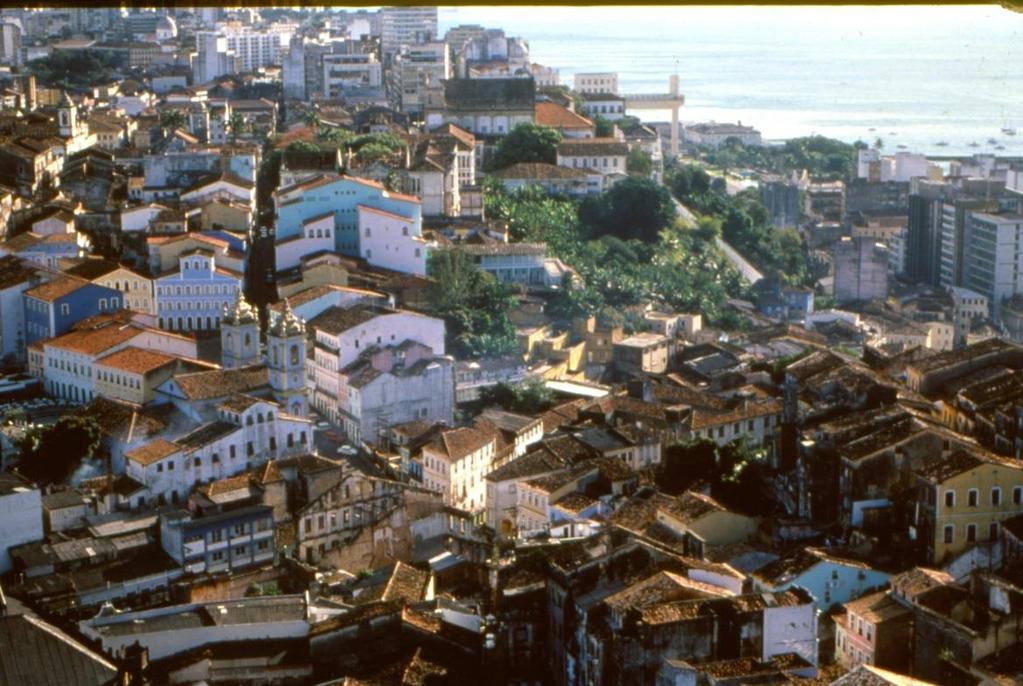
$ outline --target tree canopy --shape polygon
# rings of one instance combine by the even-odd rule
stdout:
[[[26,65],[26,70],[35,75],[40,86],[76,91],[80,91],[92,88],[97,83],[109,82],[120,76],[126,67],[125,60],[109,52],[94,50],[58,50],[44,57],[29,61]]]
[[[101,434],[100,428],[94,419],[76,415],[64,415],[52,425],[32,428],[26,435],[20,445],[19,469],[23,474],[39,483],[56,483],[66,481],[84,459],[95,456],[100,446]]]
[[[626,169],[629,174],[641,177],[648,177],[651,173],[653,169],[653,162],[650,154],[637,147],[633,147],[629,152],[626,162]]]
[[[580,219],[590,227],[595,236],[608,234],[625,239],[636,239],[651,243],[657,241],[660,231],[674,223],[677,212],[670,195],[665,187],[647,178],[628,178],[615,183],[606,193],[586,198],[580,208]]]
[[[529,123],[523,123],[518,125],[499,141],[496,147],[492,162],[492,169],[499,169],[518,163],[533,163],[538,162],[555,164],[557,155],[557,146],[561,139],[561,134],[553,128]]]
[[[482,389],[480,393],[480,404],[485,407],[496,405],[507,411],[531,415],[547,410],[554,405],[553,394],[540,379],[533,379],[520,384],[514,385],[502,382]]]
[[[513,240],[546,242],[549,255],[559,258],[578,272],[583,285],[577,287],[570,276],[549,299],[545,312],[556,320],[565,323],[578,316],[599,314],[608,309],[622,309],[656,300],[681,311],[702,311],[710,322],[725,321],[725,301],[742,293],[741,278],[713,243],[700,238],[697,233],[673,222],[666,226],[653,243],[609,234],[595,236],[581,219],[579,208],[572,200],[548,196],[539,187],[529,187],[506,193],[498,185],[486,183],[484,189],[487,216],[507,221]],[[623,322],[628,325],[628,317],[623,315]]]
[[[498,282],[492,275],[477,268],[463,251],[456,249],[431,251],[428,263],[428,274],[436,279],[429,292],[430,313],[445,320],[448,353],[460,358],[477,357],[495,357],[509,354],[517,348],[515,331],[508,314],[516,302],[512,289]]]

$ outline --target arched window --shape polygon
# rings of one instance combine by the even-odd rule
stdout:
[[[247,331],[244,336],[244,341],[243,339],[244,346],[246,349],[250,347],[252,342],[251,339],[251,334]]]
[[[297,365],[299,362],[299,346],[296,344],[292,344],[290,352],[290,363],[293,365]]]

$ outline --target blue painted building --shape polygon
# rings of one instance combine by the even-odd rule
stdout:
[[[836,556],[822,549],[809,547],[782,557],[755,571],[752,575],[753,589],[758,592],[782,591],[797,586],[803,588],[813,596],[820,611],[826,612],[835,605],[843,604],[884,586],[888,583],[890,575],[874,569],[860,561]]]
[[[199,248],[185,252],[178,257],[179,264],[177,268],[154,279],[154,294],[159,328],[173,331],[190,331],[219,329],[221,317],[226,308],[233,306],[243,285],[244,274],[218,266],[213,251]]]
[[[814,312],[815,295],[813,290],[807,287],[782,285],[779,279],[764,279],[755,286],[756,296],[756,305],[759,312],[764,315],[775,319],[803,321],[806,317]]]
[[[123,297],[120,291],[89,282],[75,277],[63,276],[25,291],[23,298],[26,343],[29,344],[66,333],[77,322],[104,312],[116,311],[123,308]]]
[[[162,548],[189,573],[199,574],[234,570],[271,561],[274,556],[273,536],[274,532],[273,508],[269,506],[254,505],[204,517],[197,517],[185,510],[178,510],[162,513],[160,517],[160,539]]]
[[[274,196],[276,211],[276,238],[278,242],[303,236],[304,221],[333,212],[335,229],[335,249],[345,255],[360,257],[358,215],[357,206],[361,205],[410,218],[416,226],[421,226],[422,217],[420,200],[416,197],[387,191],[383,185],[373,181],[345,175],[323,175],[277,191]]]

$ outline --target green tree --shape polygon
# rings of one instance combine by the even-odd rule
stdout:
[[[303,114],[302,119],[305,125],[310,128],[316,129],[318,130],[320,126],[320,115],[316,110],[310,109]]]
[[[27,433],[20,444],[19,468],[23,474],[39,483],[59,483],[67,480],[83,460],[96,456],[100,446],[101,434],[100,427],[93,418],[70,414],[63,416],[52,425],[34,428]]]
[[[395,152],[392,148],[380,143],[370,143],[360,147],[356,153],[356,159],[363,164],[368,164],[391,157]]]
[[[288,144],[286,150],[290,152],[316,152],[320,150],[320,146],[308,141],[303,141],[294,141]]]
[[[656,242],[662,229],[673,224],[678,214],[666,188],[652,180],[631,177],[617,182],[606,192],[599,196],[586,198],[580,206],[580,219],[590,227],[593,236],[609,234],[625,239],[631,238],[647,242]]]
[[[232,112],[228,120],[228,128],[230,132],[232,143],[236,142],[238,135],[244,132],[247,128],[247,124],[244,116],[239,112]]]
[[[339,127],[325,126],[320,126],[317,135],[318,140],[341,147],[349,145],[355,139],[355,134],[348,130]]]
[[[629,174],[641,177],[649,177],[653,169],[653,163],[650,154],[637,147],[633,147],[629,152],[626,162],[626,169]]]
[[[509,310],[516,304],[512,289],[499,283],[492,275],[477,268],[463,251],[456,249],[431,251],[428,263],[428,273],[435,279],[428,292],[429,309],[432,314],[445,320],[448,352],[460,358],[496,357],[511,354],[518,346],[514,328],[508,316]]]
[[[187,124],[187,117],[181,110],[173,109],[169,109],[162,112],[160,116],[160,123],[161,127],[173,130],[185,128]]]
[[[602,116],[598,115],[592,119],[595,126],[595,137],[612,137],[614,134],[615,123]]]
[[[494,152],[492,169],[500,169],[518,163],[528,163],[539,162],[552,164],[556,162],[557,146],[561,139],[561,134],[553,128],[529,123],[523,123],[518,125],[499,141]]]
[[[485,407],[499,405],[503,410],[524,414],[533,415],[546,410],[554,405],[554,396],[541,379],[533,379],[522,383],[514,385],[501,382],[495,385],[482,389],[480,393],[480,404]]]

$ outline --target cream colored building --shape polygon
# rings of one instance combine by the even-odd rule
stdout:
[[[481,511],[485,507],[487,489],[485,476],[491,471],[497,448],[497,435],[470,426],[443,431],[437,438],[422,448],[423,482],[426,487],[442,494],[445,504],[471,512]]]
[[[996,456],[979,449],[953,451],[947,458],[935,461],[918,470],[914,522],[910,535],[918,541],[925,558],[933,564],[940,564],[974,546],[997,540],[1000,522],[1023,512],[1023,464]]]
[[[132,310],[149,314],[156,314],[155,304],[153,296],[153,280],[124,267],[119,268],[93,280],[94,283],[123,292],[125,307]]]
[[[128,347],[98,360],[94,364],[94,371],[97,395],[138,405],[146,404],[153,399],[156,387],[171,377],[178,368],[178,358],[161,352],[133,347]]]

